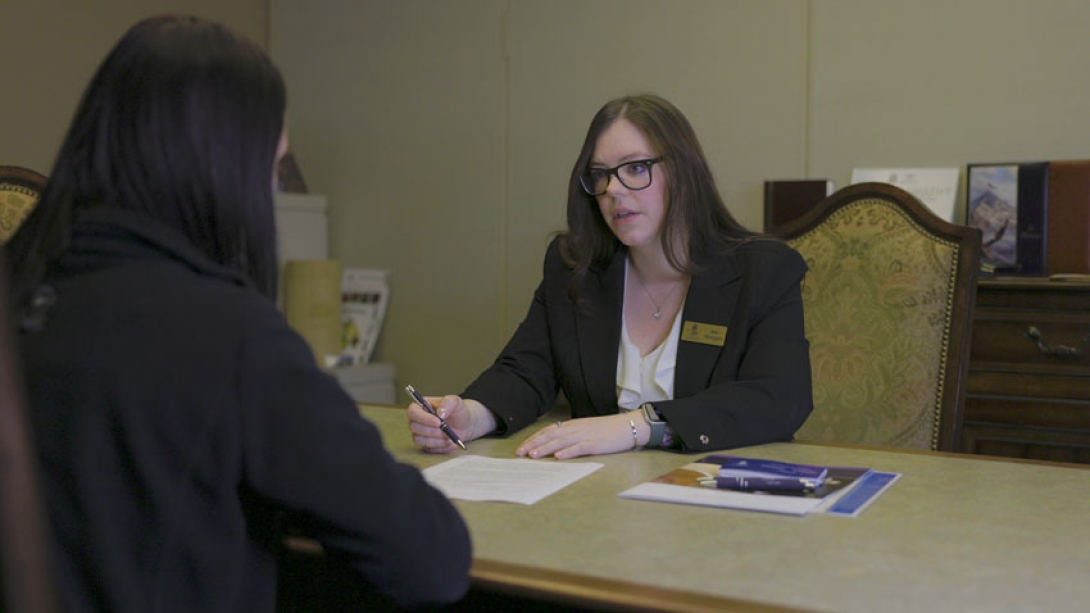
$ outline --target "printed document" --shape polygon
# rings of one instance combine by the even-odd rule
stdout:
[[[510,502],[531,505],[603,467],[602,463],[584,462],[560,462],[551,460],[499,459],[468,455],[455,458],[423,470],[425,479],[449,498],[462,500]]]

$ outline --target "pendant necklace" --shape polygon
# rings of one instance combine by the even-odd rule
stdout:
[[[652,315],[656,320],[661,319],[662,313],[662,306],[657,302],[652,294],[642,280],[637,272],[633,270],[633,275],[640,286],[648,296],[655,308],[655,310]],[[663,304],[666,304],[674,292],[681,283],[681,281],[677,281],[663,299]]]

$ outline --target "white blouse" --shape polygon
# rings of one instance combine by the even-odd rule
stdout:
[[[674,399],[674,377],[678,344],[680,333],[681,315],[684,308],[684,302],[677,312],[670,333],[661,344],[645,356],[640,356],[640,351],[633,343],[628,333],[626,320],[622,311],[622,332],[618,355],[617,377],[616,382],[618,405],[622,411],[639,408],[643,403]]]

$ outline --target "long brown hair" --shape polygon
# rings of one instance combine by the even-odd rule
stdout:
[[[753,234],[736,221],[726,208],[695,132],[687,119],[673,104],[656,95],[644,94],[617,98],[606,103],[593,118],[570,176],[567,207],[568,230],[560,234],[560,249],[565,262],[574,269],[574,275],[568,292],[577,300],[581,283],[590,268],[605,266],[617,252],[626,248],[612,232],[600,213],[596,198],[587,194],[581,187],[579,178],[586,170],[602,133],[617,120],[626,119],[640,131],[663,160],[654,170],[667,175],[666,210],[662,231],[663,249],[670,265],[678,271],[693,274],[698,271],[700,261],[707,256],[728,251]]]

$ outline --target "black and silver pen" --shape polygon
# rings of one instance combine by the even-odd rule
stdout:
[[[815,488],[813,482],[807,479],[792,477],[727,476],[702,477],[697,480],[702,487],[721,489],[728,489],[740,491],[811,491]]]
[[[465,444],[443,419],[439,417],[438,413],[427,400],[414,389],[412,385],[408,385],[404,388],[408,394],[427,411],[440,419],[440,429],[456,444],[463,450],[468,449]]]

